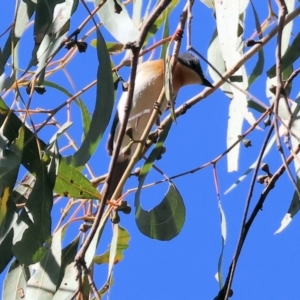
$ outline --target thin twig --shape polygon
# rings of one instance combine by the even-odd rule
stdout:
[[[213,93],[219,87],[231,76],[241,67],[256,53],[260,50],[277,34],[278,30],[278,25],[262,39],[260,44],[256,44],[243,55],[239,61],[237,61],[234,67],[227,71],[222,75],[222,79],[214,83],[214,88],[205,88],[203,91],[186,102],[185,105],[182,105],[175,110],[175,114],[176,118],[182,114],[182,112],[186,112],[188,110],[185,108],[190,108]],[[298,7],[285,18],[284,25],[290,22],[298,16],[300,12],[300,7]],[[160,125],[165,125],[168,121],[171,116],[166,117]]]
[[[142,186],[142,189],[148,188],[165,182],[185,176],[191,174],[193,174],[211,165],[215,164],[220,160],[238,144],[244,138],[255,129],[260,122],[273,110],[272,105],[266,112],[262,114],[256,122],[246,131],[242,134],[240,138],[236,140],[233,144],[222,153],[212,160],[200,166],[178,174],[169,177],[165,179],[159,180]],[[94,179],[93,183],[96,185],[103,181],[107,175],[104,175]],[[128,194],[137,190],[139,188],[132,188],[127,191],[126,194]]]
[[[75,257],[75,261],[77,265],[78,270],[79,274],[81,272],[80,265],[84,264],[84,257],[87,250],[90,244],[93,239],[102,218],[109,190],[108,187],[111,180],[114,169],[116,165],[118,155],[120,150],[123,137],[125,133],[127,121],[128,121],[131,105],[134,89],[134,83],[136,74],[137,62],[139,56],[139,52],[142,46],[146,36],[148,32],[152,25],[159,16],[168,5],[170,2],[170,0],[166,0],[160,2],[149,17],[145,24],[142,28],[139,36],[136,42],[132,47],[132,51],[133,55],[132,60],[130,80],[130,83],[128,91],[127,106],[127,111],[125,111],[124,123],[121,126],[112,158],[106,182],[104,188],[102,198],[97,211],[93,225],[90,232],[88,236],[85,240],[80,250]]]
[[[274,126],[271,126],[263,144],[260,152],[258,158],[253,176],[251,182],[249,192],[246,201],[245,210],[243,216],[240,234],[238,241],[237,247],[226,279],[224,286],[220,293],[224,293],[224,300],[227,300],[231,292],[231,287],[235,270],[240,253],[246,237],[245,230],[246,222],[250,204],[252,197],[255,184],[260,164],[261,164],[262,158],[272,133],[274,129]]]

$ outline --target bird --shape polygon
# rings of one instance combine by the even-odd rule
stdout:
[[[134,94],[133,93],[132,105],[124,137],[122,143],[120,153],[118,154],[117,163],[111,178],[108,194],[108,199],[111,199],[112,195],[128,165],[138,143],[133,143],[129,148],[128,146],[131,141],[139,141],[154,109],[154,104],[158,99],[164,84],[165,63],[164,59],[145,61],[138,65],[136,74]],[[181,87],[194,84],[200,84],[212,88],[213,86],[204,76],[199,60],[196,56],[189,52],[185,52],[178,55],[178,59],[173,72],[173,101],[174,101]],[[107,143],[107,150],[109,155],[112,155],[120,127],[124,117],[125,112],[124,108],[127,100],[127,93],[125,90],[120,98],[111,128]],[[167,100],[160,106],[160,113],[163,113],[167,108]],[[118,195],[118,198],[122,195]]]

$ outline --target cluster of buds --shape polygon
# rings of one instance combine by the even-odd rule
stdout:
[[[131,208],[128,204],[127,201],[123,200],[118,204],[118,206],[113,209],[111,213],[111,222],[114,224],[118,224],[120,221],[120,217],[118,212],[120,211],[124,213],[125,214],[129,214],[131,212]]]
[[[77,35],[79,34],[75,34],[74,37],[74,39],[71,39],[65,42],[65,48],[69,50],[74,47],[77,46],[79,53],[81,53],[86,52],[87,46],[88,46],[86,42],[80,41],[77,40]]]
[[[265,175],[259,175],[257,178],[257,182],[261,183],[259,184],[265,184],[263,185],[268,186],[273,175],[270,171],[269,168],[268,164],[264,163],[263,163],[260,168],[260,169],[266,173]]]

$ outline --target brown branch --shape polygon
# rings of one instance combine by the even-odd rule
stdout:
[[[244,213],[241,227],[240,236],[238,240],[238,244],[227,276],[224,286],[220,292],[225,297],[221,299],[227,300],[230,294],[232,293],[231,288],[232,283],[234,274],[239,256],[241,252],[242,247],[246,238],[245,230],[246,222],[250,204],[252,197],[255,184],[260,164],[261,164],[262,158],[269,140],[274,129],[274,126],[271,126],[264,142],[261,150],[259,154],[255,170],[252,178],[248,195],[246,201],[245,209]]]
[[[258,171],[260,163],[268,141],[275,126],[276,132],[277,144],[279,147],[281,153],[282,149],[279,138],[278,125],[278,121],[275,116],[274,123],[270,129],[264,143],[260,153],[253,177],[251,183],[248,196],[246,201],[246,205],[242,223],[240,235],[234,258],[233,258],[225,284],[222,290],[220,291],[221,295],[224,295],[224,300],[227,300],[232,293],[231,287],[237,263],[240,253],[248,232],[254,219],[258,212],[261,208],[264,201],[259,200],[251,216],[253,217],[250,222],[246,222],[247,217],[250,204],[252,197],[254,186]],[[281,46],[282,32],[285,23],[285,19],[287,12],[284,0],[282,0],[280,12],[279,17],[279,23],[277,28],[278,34],[277,38],[276,59],[276,65],[277,85],[275,101],[275,115],[278,116],[278,104],[283,88],[283,84],[281,74]],[[287,169],[287,164],[284,158],[283,164],[285,169]],[[273,188],[273,185],[269,184],[269,189]]]
[[[219,87],[242,66],[256,53],[260,50],[277,34],[278,30],[278,26],[271,31],[262,39],[260,44],[256,44],[243,55],[240,60],[236,62],[236,65],[222,75],[222,79],[214,83],[214,88],[205,88],[203,91],[186,102],[185,106],[190,108],[202,100],[206,98],[217,90],[218,86]],[[297,17],[300,13],[300,6],[293,11],[288,15],[287,15],[283,23],[286,24],[290,22]],[[175,110],[175,116],[177,117],[181,115],[183,111],[187,111],[186,110],[183,104]],[[160,124],[165,125],[170,117],[170,115]]]
[[[282,30],[283,32],[285,18],[287,14],[287,8],[285,4],[284,0],[277,0],[279,8],[279,12],[278,33],[277,37],[276,56],[276,71],[277,83],[275,99],[274,100],[275,104],[274,108],[275,114],[275,116],[278,116],[278,107],[280,98],[283,93],[283,84],[281,68],[282,60],[281,54],[282,36]],[[278,120],[279,119],[275,118],[275,123],[276,135],[277,147],[281,154],[282,152],[282,147],[279,136],[278,124]]]
[[[284,89],[286,89],[291,83],[295,77],[297,77],[300,72],[300,68],[299,68],[294,71],[293,72],[285,82],[284,85]]]
[[[93,17],[101,7],[105,4],[106,0],[104,0],[96,7],[95,7],[93,11],[89,13],[89,14],[83,22],[79,25],[77,29],[72,32],[61,44],[59,48],[47,59],[47,63],[45,67],[49,64],[49,63],[54,57],[65,45],[66,40],[70,40],[73,37],[78,35],[84,27]],[[40,74],[36,74],[36,77],[40,76],[38,75]]]
[[[121,143],[126,130],[126,126],[129,116],[132,100],[134,89],[134,83],[136,74],[137,62],[139,56],[139,52],[142,46],[148,32],[152,25],[159,16],[168,5],[170,2],[170,0],[164,0],[166,1],[161,1],[151,14],[145,24],[142,28],[139,36],[137,40],[133,46],[132,44],[132,53],[133,53],[130,78],[130,83],[128,91],[128,96],[126,106],[124,121],[120,129],[115,148],[112,157],[107,179],[104,188],[102,198],[97,211],[93,225],[89,234],[75,258],[79,274],[80,274],[81,270],[80,266],[84,263],[84,257],[87,250],[89,246],[92,241],[102,218],[107,198],[108,192],[108,187],[111,180],[114,169],[116,165],[117,157],[119,153],[121,147]]]
[[[164,100],[165,98],[165,92],[164,88],[163,88],[157,101],[156,100],[156,105],[143,132],[143,133],[139,140],[139,143],[123,175],[118,184],[112,197],[114,199],[116,195],[120,194],[125,182],[130,175],[132,169],[141,156],[140,155],[144,147],[145,142],[153,125],[157,119],[159,108]],[[171,39],[175,41],[175,47],[174,45],[173,54],[170,63],[172,72],[173,72],[176,64],[180,46],[182,33],[184,29],[186,21],[187,13],[187,5],[186,5],[180,17],[179,23],[177,27],[176,32]]]
[[[275,115],[274,123],[275,122],[276,135],[277,147],[279,151],[282,160],[285,165],[287,172],[288,176],[294,187],[299,197],[300,193],[297,187],[296,181],[294,179],[291,172],[286,163],[286,158],[284,154],[282,145],[281,140],[279,136],[279,128],[278,121],[279,123],[278,112],[279,102],[282,97],[284,98],[289,115],[289,121],[288,130],[290,130],[292,123],[292,114],[285,91],[285,84],[283,83],[281,66],[282,64],[282,34],[284,27],[284,21],[287,14],[288,13],[286,5],[284,0],[277,0],[279,8],[279,16],[278,31],[276,53],[276,70],[277,84],[275,97],[274,101],[275,105],[274,107]],[[287,134],[288,138],[291,134]]]
[[[212,160],[200,166],[178,174],[171,176],[167,178],[150,183],[142,186],[142,189],[147,188],[175,179],[185,176],[189,174],[193,174],[207,167],[212,165],[216,165],[219,160],[220,160],[238,144],[244,138],[255,129],[260,122],[272,111],[273,107],[272,105],[266,112],[262,114],[259,118],[246,132],[242,134],[240,138],[236,140],[233,144],[222,153]],[[106,174],[94,179],[92,182],[96,185],[103,181],[107,175]],[[132,188],[132,189],[127,190],[126,195],[137,190],[139,188]],[[165,176],[162,172],[160,173],[164,176]]]
[[[274,188],[275,184],[280,177],[284,172],[286,169],[285,164],[283,164],[270,179],[269,183],[265,188],[261,194],[261,195],[258,201],[249,218],[243,227],[243,230],[241,238],[240,238],[242,242],[238,253],[237,251],[235,255],[239,255],[242,246],[244,242],[252,224],[259,211],[262,209],[264,202],[266,199],[270,191]],[[294,158],[292,154],[286,160],[288,166],[291,162],[292,162]],[[300,150],[300,146],[299,146],[293,151],[297,154]],[[231,271],[234,267],[234,258],[231,264],[230,269]],[[222,295],[222,292],[224,292],[224,288],[226,287],[226,283],[223,288],[218,295]],[[228,299],[226,298],[217,298],[220,299]]]

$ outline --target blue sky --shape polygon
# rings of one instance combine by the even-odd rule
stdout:
[[[212,167],[200,171],[174,181],[185,202],[186,208],[186,221],[181,233],[170,242],[162,242],[149,239],[140,233],[135,225],[134,214],[121,215],[121,226],[127,229],[131,236],[129,247],[124,254],[126,258],[114,267],[114,283],[106,299],[159,299],[212,299],[218,294],[218,284],[214,277],[216,273],[221,247],[220,220]],[[299,220],[298,215],[286,230],[279,234],[274,235],[289,206],[293,193],[293,187],[285,173],[269,195],[262,210],[251,228],[238,263],[233,283],[234,299],[298,299],[299,266],[300,262],[298,251],[300,245],[299,232]],[[195,168],[215,158],[226,149],[226,134],[229,100],[221,91],[217,91],[177,120],[177,124],[173,126],[166,142],[167,151],[162,160],[156,162],[157,166],[170,176]],[[222,159],[217,166],[222,205],[226,216],[228,236],[223,259],[223,275],[225,279],[236,246],[243,212],[252,174],[230,193],[224,196],[225,191],[249,166],[256,158],[267,131],[256,130],[249,136],[253,147],[247,148],[242,147],[239,162],[239,171],[227,174],[226,160]],[[192,37],[193,45],[202,55],[206,56],[209,43],[215,27],[215,22],[211,10],[197,0],[194,6],[193,33]],[[72,75],[77,91],[96,78],[97,61],[95,48],[89,46],[85,54],[78,54],[66,69]],[[108,159],[105,147],[107,136],[107,131],[90,163],[94,172],[98,176],[106,172],[108,167]],[[66,97],[48,89],[44,96],[34,95],[33,106],[50,108],[65,100]],[[142,203],[146,209],[157,204],[166,191],[167,185],[163,184],[142,192]],[[265,85],[266,76],[264,72],[260,78],[249,91],[266,104]],[[181,89],[175,104],[180,105],[203,89],[198,86],[192,86]],[[28,29],[28,43],[21,43],[21,64],[24,69],[28,62],[32,44],[32,30]],[[69,132],[79,145],[81,137],[79,113],[75,108],[72,114],[73,125]],[[271,41],[265,52],[265,72],[275,63],[275,42]],[[281,165],[280,157],[275,148],[264,161],[269,163],[272,173]],[[245,39],[252,35],[255,28],[252,11],[248,8],[245,32]],[[183,0],[172,13],[170,23],[170,32],[174,31],[184,5]],[[104,252],[110,242],[112,228],[108,222],[98,253]],[[96,267],[96,283],[99,288],[107,277],[107,266]],[[81,95],[89,110],[93,110],[95,94],[95,89]],[[267,17],[267,5],[257,0],[254,3],[261,21]],[[82,21],[85,11],[81,8],[76,12],[71,27],[71,32]],[[72,88],[61,71],[48,80],[58,80],[72,92]],[[1,26],[1,33],[12,18],[5,17],[14,9],[6,6],[7,12],[0,12],[0,18],[6,20],[5,26]],[[54,210],[53,225],[59,219],[58,211],[68,203],[63,199]],[[43,139],[47,141],[56,130],[54,127],[40,133]],[[253,204],[257,200],[264,187],[257,184],[254,191]],[[69,230],[70,235],[76,235],[81,224],[77,223]],[[125,189],[137,186],[136,177],[127,182]],[[147,181],[151,182],[161,177],[153,170]],[[247,64],[248,75],[257,58],[253,57]],[[129,68],[123,68],[120,72],[122,77],[128,78]],[[65,114],[60,114],[56,117],[62,124],[66,118]],[[209,78],[206,64],[203,61],[202,66],[205,74]],[[131,194],[127,199],[132,208],[134,198]],[[121,55],[112,58],[116,64],[122,59]],[[293,28],[293,35],[297,34],[298,21]],[[108,41],[112,40],[105,31],[101,29]],[[292,97],[299,93],[295,85]],[[43,119],[43,115],[36,118],[36,122]],[[66,140],[62,140],[60,146],[66,145]],[[244,130],[249,129],[248,125],[244,123]],[[2,46],[5,41],[5,37],[0,40]],[[185,49],[185,38],[181,49]],[[153,57],[160,56],[158,50]],[[93,25],[90,21],[87,30]],[[254,111],[255,118],[260,115]],[[1,282],[5,275],[1,274]],[[119,87],[118,98],[121,92]]]

